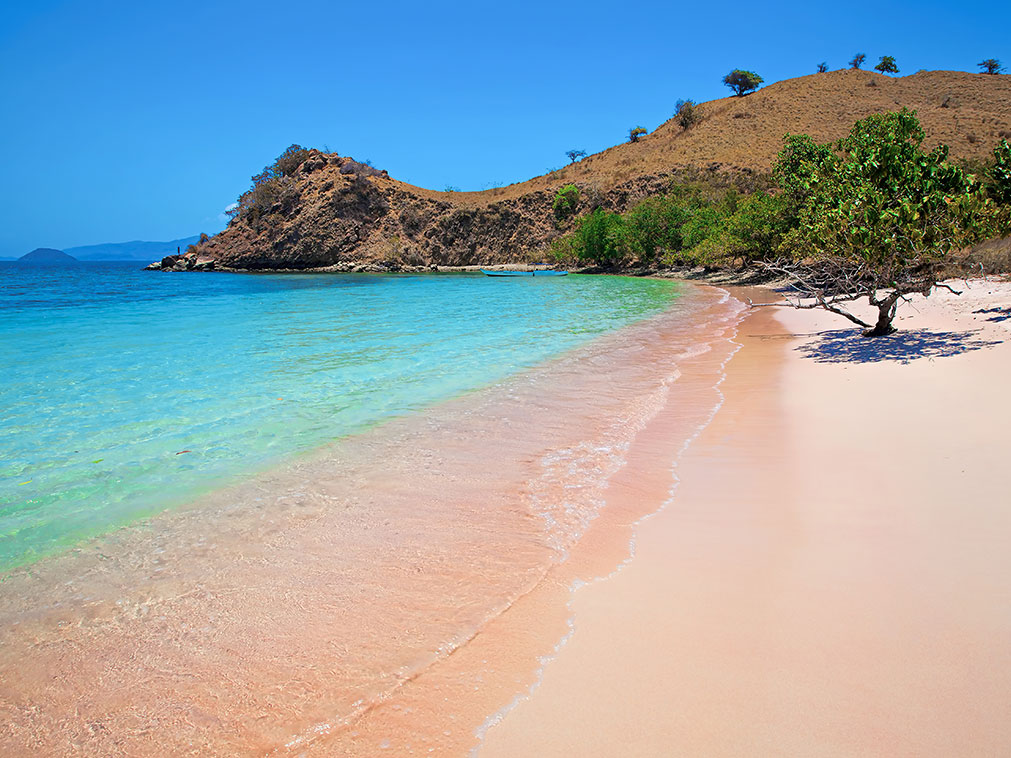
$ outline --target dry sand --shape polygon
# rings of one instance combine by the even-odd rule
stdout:
[[[900,312],[899,335],[868,343],[836,317],[817,311],[758,309],[743,323],[738,339],[744,345],[729,365],[723,407],[676,465],[681,483],[668,506],[637,528],[634,557],[615,575],[576,590],[572,602],[574,631],[531,694],[488,730],[480,758],[527,756],[1011,756],[1011,497],[1008,486],[1011,355],[1011,283],[975,281],[960,299],[943,291]],[[639,493],[615,480],[608,503],[637,498]]]

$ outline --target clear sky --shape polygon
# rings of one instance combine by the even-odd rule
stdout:
[[[769,82],[812,73],[820,60],[841,69],[856,51],[868,54],[868,68],[883,54],[894,55],[903,75],[922,69],[976,70],[976,62],[993,56],[1011,67],[1011,4],[939,2],[749,3],[577,2],[258,2],[188,2],[4,0],[0,5],[0,134],[5,175],[0,185],[0,256],[18,256],[38,246],[63,247],[137,239],[166,240],[223,229],[222,210],[250,185],[249,178],[293,142],[371,161],[399,179],[436,189],[474,190],[519,181],[563,165],[568,148],[597,151],[621,141],[634,124],[652,129],[671,116],[677,98],[707,100],[729,94],[720,81],[731,68],[753,69]]]

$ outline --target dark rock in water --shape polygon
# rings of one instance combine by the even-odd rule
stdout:
[[[167,255],[162,260],[148,265],[144,270],[163,271],[210,271],[215,269],[215,263],[210,257],[200,256],[195,252],[190,252],[180,255]]]
[[[42,264],[53,264],[78,263],[77,259],[59,250],[48,248],[37,248],[18,259],[19,262]]]

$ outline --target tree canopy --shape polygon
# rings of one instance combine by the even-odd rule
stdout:
[[[849,63],[851,69],[860,69],[860,68],[866,60],[866,55],[862,53],[857,53],[854,57]]]
[[[754,72],[739,69],[735,69],[723,78],[723,83],[734,91],[737,96],[742,96],[757,89],[764,82],[763,78]]]
[[[977,64],[981,69],[983,73],[994,75],[999,74],[1003,71],[1003,67],[998,59],[990,58],[991,59],[986,59]]]
[[[640,138],[648,134],[648,132],[643,126],[637,126],[629,129],[629,140],[632,144],[638,142]]]
[[[914,112],[903,109],[899,112],[876,114],[857,122],[847,137],[835,144],[818,145],[806,135],[789,135],[773,170],[780,184],[797,204],[798,223],[791,235],[798,248],[814,254],[819,264],[808,277],[796,275],[802,292],[816,299],[815,303],[866,327],[868,337],[893,332],[892,322],[898,302],[912,291],[928,294],[938,282],[950,253],[1008,229],[1008,213],[993,198],[980,179],[947,161],[948,149],[943,144],[927,152],[920,147],[925,135]],[[847,311],[838,303],[865,298],[878,310],[877,323],[870,325]]]
[[[566,152],[566,155],[572,163],[583,158],[586,157],[587,153],[585,150],[578,150],[574,149]]]
[[[882,73],[898,73],[899,71],[894,57],[890,56],[882,56],[879,63],[875,67],[876,70]]]

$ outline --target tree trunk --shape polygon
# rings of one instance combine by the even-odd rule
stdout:
[[[896,331],[892,324],[895,314],[899,297],[899,293],[893,293],[880,302],[872,298],[871,303],[877,306],[879,310],[878,317],[874,327],[864,332],[864,336],[869,337],[876,337],[888,335]]]

